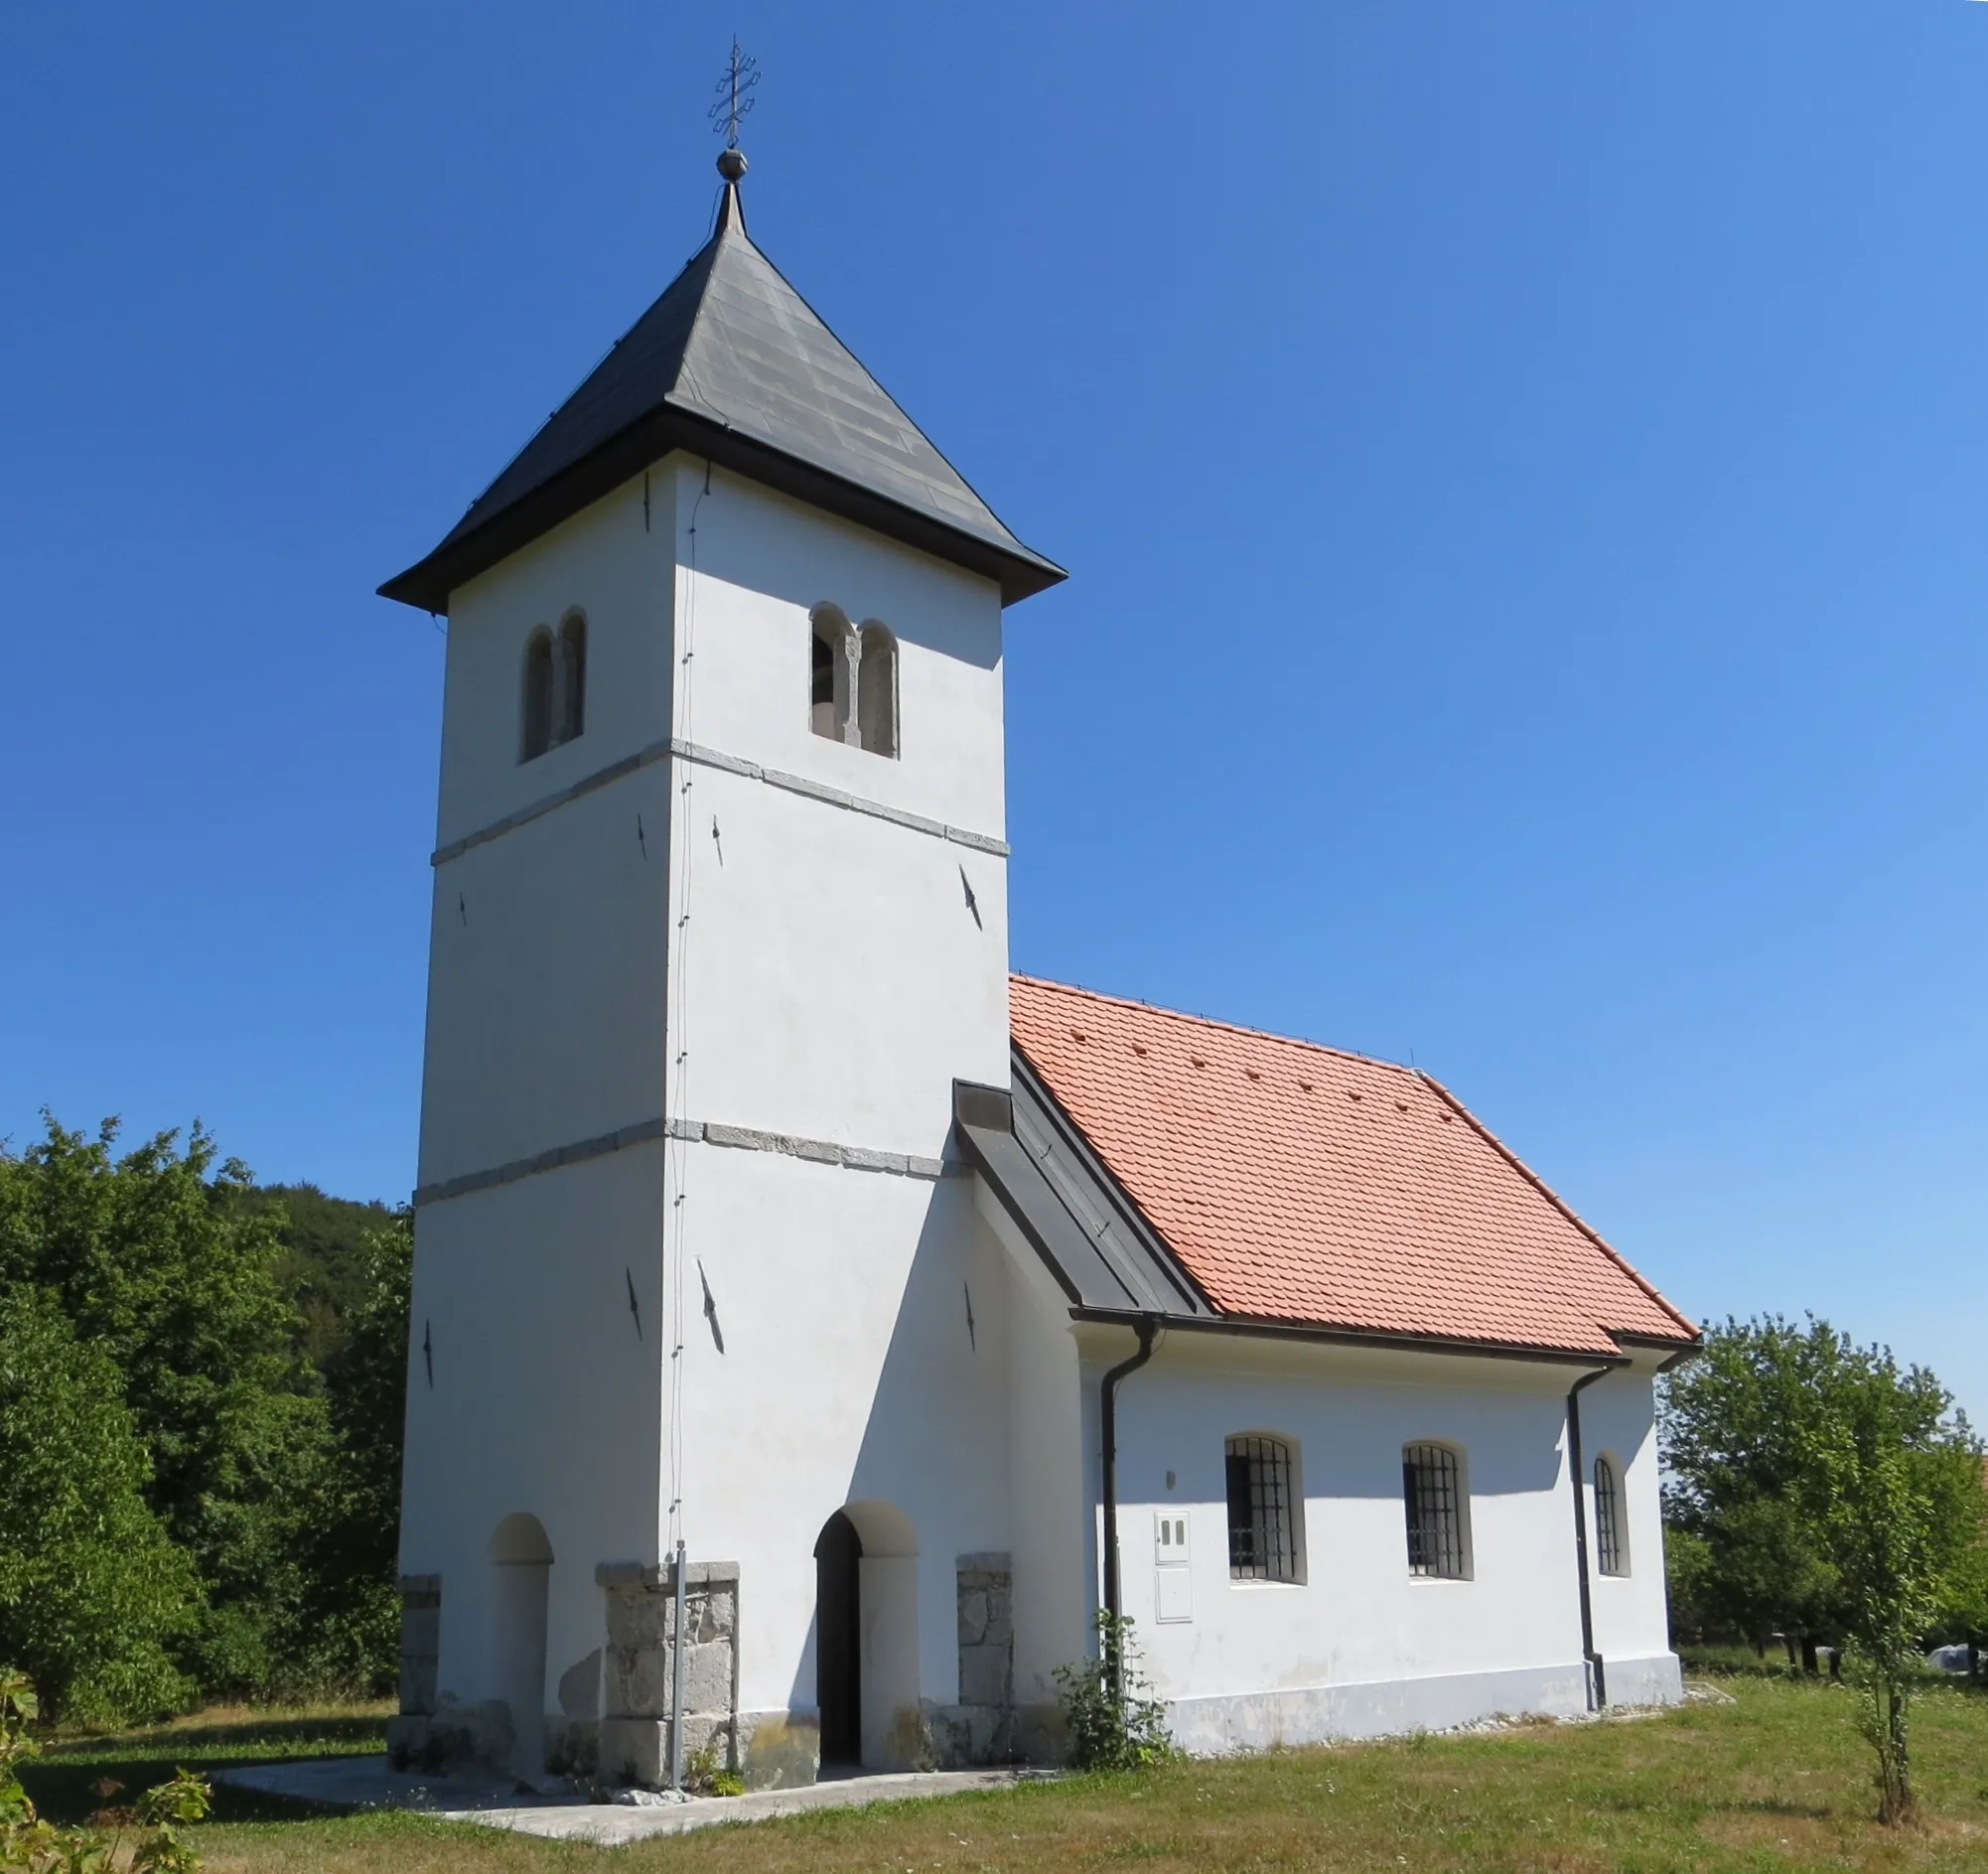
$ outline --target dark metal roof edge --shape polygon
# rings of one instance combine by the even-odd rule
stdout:
[[[675,449],[685,450],[779,491],[997,582],[1005,605],[1017,603],[1068,578],[1065,570],[1024,546],[1019,554],[705,417],[664,402],[461,538],[444,544],[376,589],[380,596],[432,612],[446,612],[451,592],[541,536]]]
[[[956,1121],[953,1131],[973,1165],[1072,1305],[1080,1305],[1080,1292],[1028,1215],[1026,1208],[1007,1189],[1005,1183],[983,1153],[968,1123]]]
[[[1112,1201],[1126,1226],[1159,1269],[1189,1298],[1199,1303],[1210,1317],[1219,1315],[1220,1309],[1097,1153],[1083,1132],[1027,1058],[1019,1043],[1011,1041],[1011,1072],[1061,1131],[1074,1158]]]
[[[1531,1363],[1621,1369],[1631,1364],[1629,1356],[1514,1343],[1486,1343],[1452,1338],[1399,1335],[1231,1315],[1200,1316],[1153,1315],[1139,1311],[1100,1309],[1078,1305],[1071,1308],[1072,1319],[1102,1325],[1134,1326],[1141,1320],[1159,1319],[1167,1328],[1243,1337],[1358,1347],[1388,1351],[1475,1357]]]

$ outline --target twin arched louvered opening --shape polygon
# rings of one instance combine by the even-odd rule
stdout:
[[[888,628],[874,619],[856,628],[839,608],[823,603],[810,613],[810,663],[809,724],[814,734],[893,760],[899,756],[898,643]]]
[[[584,733],[586,707],[587,620],[578,610],[567,613],[556,634],[544,626],[533,631],[526,643],[521,690],[520,762],[528,762]]]

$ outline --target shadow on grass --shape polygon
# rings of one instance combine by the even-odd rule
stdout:
[[[183,1766],[212,1781],[216,1771],[231,1767],[320,1756],[359,1754],[383,1749],[383,1721],[375,1715],[272,1717],[205,1724],[197,1720],[157,1731],[71,1739],[47,1746],[45,1755],[21,1768],[22,1782],[43,1815],[67,1825],[84,1822],[105,1804],[128,1805],[147,1789],[170,1778]],[[215,1782],[213,1819],[223,1822],[294,1821],[340,1812],[334,1807],[264,1794]],[[108,1795],[99,1787],[107,1781],[120,1787]]]

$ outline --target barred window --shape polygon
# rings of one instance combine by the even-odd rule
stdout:
[[[1403,1487],[1410,1574],[1416,1576],[1459,1579],[1469,1576],[1467,1510],[1458,1455],[1446,1446],[1418,1442],[1403,1447]]]
[[[1229,1557],[1231,1578],[1291,1582],[1303,1580],[1302,1551],[1296,1521],[1298,1499],[1292,1447],[1282,1440],[1262,1435],[1239,1435],[1225,1440],[1225,1468]]]
[[[1623,1539],[1623,1514],[1617,1467],[1609,1456],[1597,1456],[1594,1467],[1594,1509],[1599,1572],[1610,1575],[1627,1575],[1629,1571],[1626,1545]]]

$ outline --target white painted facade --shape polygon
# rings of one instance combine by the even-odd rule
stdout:
[[[975,1702],[962,1682],[962,1557],[1009,1558],[1018,1739],[1039,1742],[1055,1665],[1087,1653],[1100,1576],[1099,1375],[1132,1347],[1126,1331],[1073,1325],[1065,1295],[951,1147],[954,1082],[1009,1083],[1002,612],[994,583],[679,453],[668,457],[457,591],[451,601],[421,1148],[401,1568],[440,1587],[432,1711],[465,1713],[480,1746],[537,1770],[540,1714],[556,1751],[597,1735],[608,1706],[604,1565],[663,1566],[681,1537],[692,1561],[737,1564],[736,1741],[749,1773],[789,1776],[816,1715],[816,1537],[845,1509],[861,1537],[862,1759],[916,1762],[944,1712]],[[1579,1367],[1171,1332],[1119,1395],[1120,1534],[1126,1606],[1182,1741],[1208,1751],[1585,1705],[1566,1405]],[[1595,1633],[1616,1696],[1671,1697],[1647,1358],[1584,1394],[1585,1446],[1622,1462],[1632,1572],[1593,1580]],[[810,611],[824,604],[891,631],[899,650],[897,758],[826,739],[809,726]],[[1301,1453],[1305,1582],[1231,1582],[1224,1524],[1223,1437],[1275,1432]],[[1468,1456],[1472,1579],[1411,1579],[1404,1544],[1400,1449],[1415,1439],[1445,1439]],[[584,733],[530,762],[518,760],[525,643],[577,611],[589,635]],[[1189,1583],[1162,1607],[1155,1520],[1186,1515]]]

